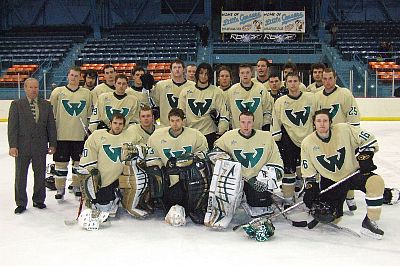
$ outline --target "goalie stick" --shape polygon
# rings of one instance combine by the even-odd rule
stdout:
[[[70,226],[77,224],[78,222],[79,215],[81,214],[83,203],[83,197],[81,194],[80,201],[80,202],[78,210],[77,217],[73,220],[65,220],[64,223],[65,225]]]
[[[281,212],[272,216],[266,215],[256,218],[247,223],[240,224],[233,227],[233,231],[235,231],[239,228],[247,224],[251,225],[256,223],[260,223],[266,221],[266,220],[270,220],[286,213],[296,208],[304,203],[305,202],[301,201]],[[359,170],[358,170],[343,179],[333,184],[320,192],[319,195],[321,195],[334,188],[340,185],[355,175],[359,173]]]

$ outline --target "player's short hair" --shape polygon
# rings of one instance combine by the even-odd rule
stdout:
[[[198,81],[201,68],[207,70],[208,81],[210,85],[211,84],[213,83],[213,70],[210,64],[204,62],[200,64],[199,64],[196,70],[195,75],[195,80]]]
[[[126,119],[125,117],[122,113],[118,112],[114,112],[110,120],[110,124],[111,122],[112,124],[113,120],[118,119],[122,119],[123,121],[123,123],[124,127],[126,123]]]
[[[128,83],[128,77],[124,74],[119,74],[115,76],[115,82],[119,79],[125,79]]]
[[[324,69],[322,70],[326,69],[326,65],[320,62],[316,63],[315,63],[311,65],[311,71],[312,73],[314,69]]]
[[[70,72],[71,71],[81,72],[81,70],[79,66],[73,66],[69,68],[68,71],[68,75]]]
[[[132,71],[132,75],[136,75],[134,74],[139,71],[143,71],[145,74],[145,69],[141,66],[136,66]]]
[[[175,60],[171,62],[170,68],[172,71],[172,65],[175,64],[180,64],[184,69],[185,67],[184,61],[178,58],[176,59]]]
[[[169,119],[173,116],[175,116],[181,118],[183,120],[185,119],[185,115],[182,109],[178,108],[172,108],[168,114],[168,119]]]
[[[290,72],[286,75],[285,80],[286,82],[288,78],[289,77],[297,77],[300,82],[300,78],[298,72]]]
[[[313,122],[314,125],[316,117],[316,116],[320,114],[324,114],[328,116],[330,125],[332,124],[332,118],[330,114],[330,110],[328,109],[323,109],[319,110],[315,111],[315,112],[312,118]]]
[[[268,81],[270,78],[278,78],[280,81],[281,79],[280,75],[276,72],[272,72],[268,77]]]
[[[244,68],[248,68],[252,69],[252,66],[248,64],[240,64],[239,67],[239,69]]]
[[[245,110],[241,112],[239,116],[239,120],[240,122],[240,117],[243,116],[251,116],[254,122],[254,116],[253,112],[250,112],[249,110]]]
[[[105,73],[105,69],[112,68],[113,68],[114,72],[115,71],[115,67],[113,65],[109,64],[105,65],[104,65],[102,69],[102,72]]]
[[[153,110],[150,106],[146,105],[144,105],[140,107],[139,116],[141,112],[150,111],[151,111],[152,115],[153,114]]]
[[[291,70],[292,68],[292,72],[297,72],[297,66],[296,64],[291,62],[287,62],[287,63],[283,65],[283,70],[286,69],[290,68]]]
[[[97,79],[98,75],[96,71],[92,69],[90,69],[84,72],[84,76],[83,77],[85,81],[86,77],[90,77],[96,79]]]
[[[189,66],[196,67],[196,64],[192,63],[190,65],[189,63],[186,67],[186,70]]]
[[[333,73],[333,75],[336,79],[337,76],[336,71],[334,69],[330,68],[325,68],[323,72],[324,73]]]
[[[218,76],[217,74],[218,78],[222,70],[223,71],[227,71],[229,73],[231,80],[232,78],[232,71],[228,66],[222,65],[218,68]]]
[[[270,62],[265,58],[262,57],[258,59],[257,62],[257,63],[261,61],[265,62],[268,68],[270,66]]]

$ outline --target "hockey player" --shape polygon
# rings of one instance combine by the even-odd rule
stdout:
[[[310,84],[306,89],[307,92],[311,92],[315,93],[319,91],[324,89],[322,77],[323,77],[323,72],[326,67],[323,63],[316,63],[311,66],[311,71],[314,82],[315,83]]]
[[[114,113],[111,118],[109,125],[110,129],[103,129],[97,130],[91,134],[85,143],[84,151],[80,163],[80,167],[85,168],[87,173],[91,173],[92,177],[90,180],[94,186],[87,186],[87,193],[92,205],[97,210],[110,213],[110,217],[115,216],[120,198],[118,195],[119,180],[123,188],[136,190],[132,193],[135,193],[139,185],[136,179],[135,173],[131,173],[122,175],[125,165],[121,162],[122,158],[122,149],[123,143],[139,144],[141,140],[140,136],[127,134],[127,132],[123,130],[126,124],[126,118],[120,113]],[[130,197],[124,192],[125,197],[123,203],[124,207],[129,206],[126,211],[131,212],[132,206],[128,204],[129,199],[134,200],[135,197]],[[137,184],[134,186],[129,184]],[[94,190],[88,189],[92,187]]]
[[[196,70],[197,68],[195,64],[189,64],[186,66],[186,70],[185,75],[187,80],[195,82],[195,76]]]
[[[252,78],[252,82],[258,82],[264,85],[267,90],[271,90],[270,89],[268,81],[268,69],[270,65],[269,61],[265,58],[259,58],[256,65],[257,76],[256,78]]]
[[[132,71],[133,81],[133,85],[132,87],[128,87],[126,90],[127,95],[132,95],[139,99],[140,106],[142,106],[146,105],[150,106],[149,96],[148,94],[148,90],[143,87],[143,84],[141,78],[145,73],[145,71],[143,67],[137,66]]]
[[[149,183],[158,185],[162,182],[155,175],[164,176],[162,183],[162,187],[157,189],[150,187],[154,197],[154,191],[164,191],[157,197],[161,197],[166,213],[172,205],[178,204],[185,207],[186,212],[191,218],[196,223],[202,224],[204,220],[205,210],[207,206],[207,196],[209,184],[210,171],[206,171],[206,162],[200,160],[205,158],[208,146],[206,138],[197,130],[183,126],[184,114],[182,110],[178,108],[173,108],[168,114],[168,118],[170,122],[170,126],[155,130],[148,140],[149,151],[146,159],[147,163],[147,167],[146,171],[149,177]],[[196,155],[196,159],[189,159],[188,156]],[[164,171],[161,175],[161,167]]]
[[[93,110],[93,114],[90,119],[89,130],[92,132],[99,128],[103,128],[107,126],[111,120],[113,113],[118,112],[122,113],[125,117],[127,121],[126,128],[131,124],[138,122],[139,110],[140,106],[138,98],[132,95],[127,95],[125,92],[127,88],[128,84],[128,78],[124,74],[120,74],[115,77],[115,92],[110,92],[104,93],[99,96],[98,101],[96,105]]]
[[[232,84],[232,73],[230,68],[226,66],[222,65],[218,70],[218,82],[219,86],[218,86],[222,91],[226,92],[231,88]]]
[[[231,123],[233,129],[240,127],[239,116],[243,111],[248,110],[254,114],[254,128],[257,129],[269,130],[271,122],[271,118],[273,103],[273,99],[264,86],[260,83],[251,81],[251,65],[240,65],[239,68],[240,83],[233,85],[226,94],[228,108],[230,112]]]
[[[267,190],[273,190],[276,186],[272,187],[266,182],[259,177],[268,176],[274,180],[274,186],[277,180],[283,176],[283,165],[278,148],[270,132],[266,132],[255,129],[254,124],[255,117],[253,112],[245,111],[239,115],[240,128],[231,130],[226,133],[215,142],[215,147],[227,153],[234,161],[238,162],[242,165],[242,169],[241,173],[244,180],[244,192],[246,197],[247,203],[243,204],[244,209],[252,218],[266,214],[272,214],[273,210],[271,206],[272,202],[271,195]]]
[[[184,61],[178,59],[171,63],[171,79],[164,80],[157,83],[154,88],[150,93],[150,95],[154,101],[156,105],[160,108],[160,124],[163,126],[168,126],[169,124],[168,114],[171,109],[178,106],[179,93],[180,94],[183,88],[190,87],[195,83],[185,80],[184,75]]]
[[[316,111],[313,120],[315,128],[315,132],[306,137],[301,144],[301,171],[306,183],[305,188],[304,202],[308,208],[313,209],[317,205],[324,202],[332,208],[332,214],[333,218],[340,218],[343,214],[343,205],[348,189],[360,190],[366,193],[367,214],[362,223],[362,233],[377,239],[382,239],[384,232],[377,226],[376,221],[380,219],[382,201],[383,203],[384,182],[382,177],[372,172],[377,168],[372,161],[374,153],[378,151],[378,146],[377,141],[373,135],[357,127],[344,123],[332,124],[332,118],[328,110],[323,109]],[[352,175],[348,180],[319,196],[319,191],[345,178]],[[319,184],[315,177],[318,173],[321,175]],[[359,152],[357,157],[354,152],[357,148]]]
[[[183,110],[186,116],[186,126],[192,128],[199,130],[207,139],[209,149],[212,149],[215,140],[229,129],[229,114],[226,105],[226,101],[221,90],[212,84],[213,80],[213,71],[211,65],[207,63],[200,63],[196,70],[195,76],[196,84],[190,87],[187,87],[182,90],[179,96],[178,107]],[[218,126],[213,122],[213,117],[218,117]]]
[[[299,87],[300,83],[298,73],[288,73],[286,77],[286,83],[289,93],[279,98],[275,103],[273,113],[273,118],[272,135],[275,141],[280,141],[280,145],[282,145],[281,154],[283,160],[285,176],[282,180],[282,191],[284,198],[284,209],[294,204],[294,196],[296,179],[301,179],[300,166],[300,148],[302,140],[311,133],[313,132],[313,128],[312,117],[317,108],[316,102],[313,93],[301,92]],[[300,181],[296,191],[300,193],[303,183]]]
[[[98,98],[102,93],[109,92],[113,92],[115,89],[115,79],[116,73],[115,68],[111,65],[106,65],[103,67],[104,79],[105,77],[105,82],[98,85],[92,90],[93,98],[93,105],[96,105]]]
[[[84,79],[84,83],[83,87],[91,91],[93,90],[96,85],[97,79],[98,76],[96,71],[91,69],[86,71],[85,72],[83,78]]]
[[[324,89],[315,93],[316,99],[318,105],[318,109],[326,109],[330,110],[330,114],[332,119],[332,124],[343,123],[348,123],[355,126],[360,126],[360,115],[357,103],[354,97],[350,91],[346,88],[342,88],[336,85],[337,76],[335,70],[330,68],[326,68],[323,72],[323,83]],[[357,208],[354,198],[354,191],[349,191],[346,201],[350,211],[356,210]]]
[[[288,94],[288,89],[283,86],[282,85],[281,80],[279,75],[275,73],[271,73],[273,74],[270,74],[268,80],[269,88],[270,88],[269,92],[274,100],[275,101],[280,97],[285,95]]]
[[[154,123],[154,118],[152,108],[149,108],[151,107],[145,105],[140,108],[139,117],[139,119],[140,123],[131,125],[127,130],[128,134],[134,135],[138,135],[142,138],[144,146],[145,144],[146,146],[148,139],[156,129],[160,128],[160,126]]]
[[[285,80],[288,73],[294,73],[298,72],[298,71],[297,67],[295,63],[293,63],[289,62],[285,64],[282,69],[283,69],[283,75]],[[306,87],[301,81],[300,84],[300,90],[304,92],[305,90],[306,92]],[[287,87],[284,81],[283,86],[286,87]]]
[[[54,175],[57,192],[55,197],[58,201],[64,198],[67,174],[68,174],[68,163],[72,158],[72,179],[71,188],[77,197],[81,195],[79,179],[76,172],[84,144],[85,132],[82,123],[87,126],[92,109],[92,95],[90,91],[79,86],[80,71],[80,67],[71,67],[68,72],[68,85],[55,88],[50,95],[50,101],[53,107],[53,110],[56,121],[57,133],[57,150],[53,157],[55,164],[55,173]]]

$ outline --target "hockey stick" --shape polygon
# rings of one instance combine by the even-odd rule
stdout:
[[[284,214],[296,208],[304,203],[302,200],[294,205],[279,213],[271,216],[265,215],[254,219],[247,223],[237,225],[233,227],[233,231],[235,231],[239,228],[247,224],[252,225],[256,223],[260,223],[266,221]],[[343,179],[333,184],[320,192],[319,195],[321,195],[334,188],[340,185],[355,175],[359,173],[359,170],[358,170]]]
[[[80,201],[80,202],[78,210],[77,217],[73,220],[65,220],[64,223],[65,225],[70,226],[77,224],[79,216],[80,216],[82,210],[83,204],[83,197],[81,194]]]
[[[84,131],[87,137],[89,137],[90,133],[89,133],[88,129],[84,123],[81,117],[79,117],[79,119],[83,128]]]

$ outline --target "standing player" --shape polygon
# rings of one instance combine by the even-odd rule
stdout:
[[[221,90],[225,92],[229,90],[231,88],[232,84],[232,73],[230,68],[226,66],[222,65],[218,70],[218,82],[219,86],[218,86]]]
[[[141,78],[145,73],[145,71],[143,67],[137,66],[132,71],[133,80],[134,82],[132,87],[127,87],[126,92],[128,95],[132,95],[139,99],[140,106],[142,106],[146,105],[150,106],[149,96],[148,94],[148,90],[143,87],[143,84]]]
[[[124,74],[120,74],[115,77],[115,92],[110,92],[104,93],[99,96],[98,101],[96,105],[93,110],[93,114],[90,120],[89,130],[92,132],[98,128],[104,128],[108,125],[111,120],[112,115],[116,112],[119,112],[123,114],[126,120],[126,129],[130,123],[131,124],[138,122],[139,110],[140,106],[139,101],[135,96],[131,95],[127,95],[125,92],[127,88],[128,84],[128,78]]]
[[[343,214],[343,205],[348,189],[361,190],[366,194],[365,198],[367,206],[367,214],[362,223],[362,233],[377,239],[382,239],[384,232],[377,226],[376,221],[380,218],[382,202],[383,202],[384,182],[382,177],[372,172],[377,168],[372,161],[374,153],[378,151],[378,146],[377,141],[373,135],[357,127],[352,126],[346,123],[332,124],[332,118],[327,110],[319,110],[314,113],[313,121],[316,132],[306,137],[301,144],[302,173],[306,183],[305,188],[304,202],[311,210],[321,203],[326,203],[333,209],[331,215],[335,218],[340,218]],[[319,191],[345,178],[352,175],[349,179],[338,186],[319,196]],[[319,183],[317,183],[316,176],[319,173],[321,177]],[[357,157],[354,152],[357,148],[359,152]],[[354,174],[357,169],[359,173]]]
[[[94,106],[97,102],[98,98],[102,93],[109,92],[113,92],[115,89],[115,77],[116,73],[115,68],[111,65],[106,65],[103,67],[104,79],[105,77],[105,82],[98,85],[92,90],[93,98],[93,104]]]
[[[195,223],[203,223],[205,212],[207,205],[207,196],[209,184],[208,180],[209,176],[204,176],[197,171],[199,164],[193,163],[189,164],[190,160],[183,160],[184,167],[178,161],[190,155],[196,154],[203,159],[208,147],[206,138],[197,130],[183,126],[184,114],[182,110],[178,108],[173,108],[168,114],[170,126],[158,129],[150,136],[148,141],[149,151],[146,159],[148,168],[153,163],[160,162],[159,168],[153,164],[161,173],[161,167],[165,166],[164,173],[163,188],[160,188],[164,191],[162,199],[166,212],[174,205],[178,204],[185,207],[187,213]],[[147,172],[151,184],[156,178],[152,173],[148,171]],[[182,175],[178,172],[187,173],[187,166],[191,169],[187,175]]]
[[[226,105],[226,101],[221,90],[212,84],[213,80],[213,73],[211,65],[207,63],[201,63],[196,70],[195,76],[196,84],[191,87],[184,88],[180,94],[178,104],[178,108],[182,109],[186,116],[186,126],[199,130],[206,138],[208,143],[208,146],[211,150],[216,139],[228,130],[229,126],[229,114]],[[213,116],[219,118],[218,128],[211,115],[214,113],[218,114]]]
[[[296,64],[289,62],[283,66],[283,71],[284,79],[286,79],[287,74],[290,73],[297,73],[298,71]],[[306,87],[301,81],[300,83],[300,90],[302,91],[306,91]],[[286,87],[287,87],[284,81],[283,86]]]
[[[151,136],[154,131],[160,127],[159,125],[155,124],[154,125],[154,120],[153,111],[151,107],[147,106],[143,106],[140,108],[139,117],[139,124],[135,124],[130,126],[127,130],[128,134],[137,135],[138,135],[142,138],[144,146],[145,144],[146,146],[149,137]]]
[[[288,94],[288,89],[283,86],[282,85],[281,80],[279,75],[275,73],[271,73],[273,74],[270,74],[268,80],[269,88],[270,88],[269,92],[274,100],[275,101],[280,97],[285,95]]]
[[[316,102],[313,94],[306,92],[301,92],[299,87],[300,83],[298,73],[289,73],[286,77],[286,84],[289,91],[288,95],[282,96],[275,102],[273,114],[273,119],[272,134],[276,142],[280,140],[282,146],[281,155],[283,160],[285,176],[282,180],[282,191],[284,198],[284,208],[288,207],[294,203],[294,196],[296,179],[301,179],[300,166],[300,148],[302,140],[313,131],[312,117],[317,108]],[[302,182],[297,191],[299,193],[302,187]]]
[[[323,84],[323,79],[322,81],[324,69],[327,67],[322,63],[316,63],[311,66],[312,78],[313,76],[314,83],[310,84],[306,89],[307,92],[311,92],[315,93],[319,91],[324,89]]]
[[[326,68],[323,72],[323,82],[324,90],[318,91],[315,95],[318,105],[318,109],[327,109],[329,110],[332,121],[333,124],[342,123],[348,123],[354,126],[360,126],[360,115],[357,103],[354,97],[350,91],[346,88],[342,88],[336,85],[337,76],[335,70],[330,68]],[[356,210],[357,208],[354,198],[354,191],[349,191],[346,201],[350,211]]]
[[[83,87],[91,91],[93,90],[96,85],[97,79],[98,76],[96,71],[91,69],[85,72],[83,77],[84,81],[84,83]]]
[[[252,82],[258,82],[264,85],[267,90],[269,90],[270,89],[268,81],[268,68],[270,64],[266,58],[259,58],[257,62],[257,67],[256,69],[257,73],[257,77],[256,78],[252,78]]]
[[[254,128],[257,129],[269,130],[271,122],[272,109],[273,105],[273,99],[264,86],[260,83],[251,81],[251,65],[240,65],[239,68],[240,83],[233,85],[226,94],[228,108],[230,112],[231,124],[234,129],[240,127],[239,116],[243,111],[248,110],[254,114]]]
[[[243,205],[244,209],[251,217],[255,217],[273,213],[271,206],[272,202],[271,195],[267,190],[271,190],[274,188],[268,187],[267,183],[260,181],[259,177],[265,174],[276,181],[279,178],[283,176],[283,168],[278,148],[274,141],[270,132],[265,132],[260,130],[254,129],[254,113],[247,111],[243,111],[239,116],[240,128],[231,130],[226,133],[215,142],[215,147],[229,154],[234,161],[242,163],[242,177],[245,181],[243,190],[246,196],[247,203]]]
[[[179,96],[183,88],[194,86],[194,82],[185,80],[184,75],[184,61],[178,59],[171,63],[171,79],[160,81],[155,85],[154,89],[151,90],[150,94],[155,103],[160,109],[160,122],[162,126],[169,126],[168,112],[173,108],[177,108]]]
[[[195,82],[195,76],[196,70],[197,68],[195,64],[188,64],[186,68],[186,72],[185,75],[187,80]]]
[[[53,107],[57,130],[57,148],[56,153],[52,156],[55,163],[55,184],[57,191],[55,198],[60,201],[64,198],[66,181],[68,170],[68,163],[72,158],[72,180],[71,187],[76,196],[81,196],[80,184],[76,169],[78,167],[84,144],[85,134],[82,123],[87,127],[88,122],[92,109],[92,95],[90,91],[79,86],[80,71],[80,67],[71,67],[68,72],[68,85],[55,88],[50,95],[50,101]]]

